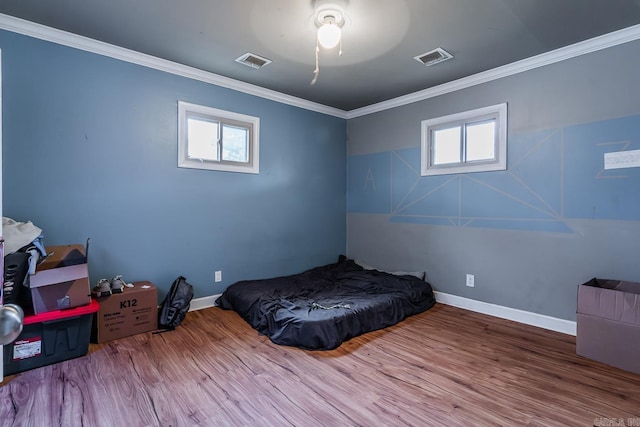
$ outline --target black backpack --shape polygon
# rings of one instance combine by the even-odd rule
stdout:
[[[169,292],[161,304],[158,320],[158,327],[161,329],[173,330],[183,321],[190,307],[190,303],[193,297],[193,289],[192,285],[188,283],[184,277],[180,276],[173,282]]]

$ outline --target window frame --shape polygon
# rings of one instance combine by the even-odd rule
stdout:
[[[421,121],[421,176],[426,176],[480,172],[507,170],[507,104],[503,103],[463,112]],[[466,161],[465,157],[466,143],[465,126],[495,120],[494,159],[487,160]],[[457,162],[437,165],[433,164],[433,131],[461,127],[461,145],[460,149],[461,161]]]
[[[260,119],[256,117],[201,105],[178,101],[178,167],[219,171],[259,174],[259,135]],[[216,122],[221,129],[224,125],[247,129],[249,134],[248,147],[249,162],[241,162],[225,160],[209,160],[189,158],[188,153],[188,126],[187,121],[190,116],[198,116],[205,120]],[[222,155],[222,149],[218,146],[219,154]]]

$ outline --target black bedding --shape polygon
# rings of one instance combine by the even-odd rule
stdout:
[[[434,305],[435,300],[430,284],[411,275],[399,276],[374,270],[365,270],[352,260],[341,256],[337,263],[317,267],[295,275],[269,279],[241,281],[230,286],[215,303],[222,308],[234,310],[258,332],[267,336],[276,344],[294,346],[306,349],[334,349],[346,340],[364,333],[394,325],[407,317],[427,310]]]

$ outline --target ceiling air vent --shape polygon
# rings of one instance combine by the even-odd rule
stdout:
[[[247,53],[235,59],[235,61],[244,65],[251,67],[255,69],[259,69],[267,65],[273,61],[268,59],[252,53]]]
[[[415,57],[414,58],[418,61],[427,66],[430,66],[444,61],[452,58],[452,55],[441,48],[438,48],[433,50]]]

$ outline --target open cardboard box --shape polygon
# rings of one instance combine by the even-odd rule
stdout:
[[[37,266],[35,274],[31,275],[29,279],[29,285],[31,292],[31,297],[35,314],[40,314],[45,312],[71,308],[89,304],[91,300],[91,296],[87,260],[84,247],[80,244],[61,246],[46,246],[48,256]]]
[[[577,354],[609,365],[640,374],[640,317],[640,283],[626,281],[594,279],[578,286],[577,325],[576,350]]]

